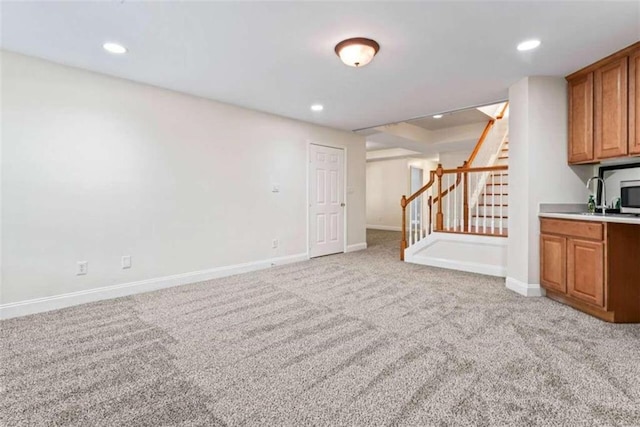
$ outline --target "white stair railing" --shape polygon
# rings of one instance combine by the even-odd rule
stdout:
[[[404,195],[401,200],[402,212],[402,230],[401,259],[404,259],[404,250],[416,244],[434,231],[493,235],[502,236],[506,235],[506,224],[507,210],[504,198],[506,184],[503,173],[509,169],[507,165],[473,168],[443,169],[441,164],[436,170],[430,172],[430,180],[425,186],[408,198]],[[470,203],[473,193],[479,187],[481,196],[474,205]],[[407,230],[407,215],[409,226]]]
[[[506,234],[507,229],[505,220],[507,216],[506,195],[505,188],[507,184],[503,172],[508,171],[508,165],[480,168],[461,168],[449,170],[442,170],[441,179],[445,186],[443,193],[441,206],[437,205],[438,201],[436,197],[436,205],[432,211],[432,221],[435,225],[435,231],[444,231],[464,233],[502,235]],[[480,188],[481,196],[475,204],[470,203],[471,197],[471,189]],[[441,214],[441,228],[439,228],[438,214]]]

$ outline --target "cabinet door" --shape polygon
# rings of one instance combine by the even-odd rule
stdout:
[[[640,154],[640,49],[636,49],[630,56],[629,61],[629,154]]]
[[[567,241],[567,291],[569,295],[581,300],[595,305],[599,307],[604,307],[604,244],[600,242],[587,241],[569,238]]]
[[[565,294],[567,290],[566,283],[566,274],[565,270],[566,262],[566,238],[552,235],[541,234],[540,239],[540,283],[547,289],[554,290]]]
[[[627,69],[628,57],[624,57],[598,68],[594,73],[594,138],[595,158],[598,159],[625,156],[628,154],[628,132],[627,101],[628,97],[627,80]]]
[[[594,159],[593,144],[593,73],[588,74],[568,81],[569,115],[569,130],[568,159],[569,163],[583,162],[587,162]]]

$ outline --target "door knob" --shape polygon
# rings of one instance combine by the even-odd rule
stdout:
[[[341,207],[345,207],[345,203],[343,201],[341,204]]]

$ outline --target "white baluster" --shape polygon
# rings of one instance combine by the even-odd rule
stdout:
[[[479,201],[479,197],[478,195],[478,203],[476,203],[476,207],[475,226],[475,233],[479,232],[479,205],[480,205]],[[476,179],[476,183],[475,187],[479,189],[480,182],[481,178],[481,174],[477,174]],[[480,191],[479,195],[481,194],[482,194],[482,191]],[[484,192],[485,196],[486,199],[486,192]]]
[[[473,192],[471,192],[471,188],[476,188],[471,185],[473,181],[473,174],[469,174],[468,177],[468,181],[467,192],[469,201],[468,210],[468,216],[467,231],[471,233],[472,214],[473,196]]]
[[[417,232],[418,240],[419,242],[422,238],[422,229],[421,231],[422,223],[422,195],[420,195],[417,201],[417,219],[416,223],[417,225]]]
[[[414,201],[412,203],[412,222],[411,220],[412,228],[412,239],[414,243],[416,243],[415,228],[415,221],[416,211],[416,207],[415,198]]]
[[[416,200],[416,241],[420,241],[421,237],[420,230],[420,202],[419,198],[417,199]]]
[[[425,215],[427,211],[427,205],[426,207],[427,201],[427,197],[425,193],[423,193],[422,207],[421,224],[422,231],[423,235],[423,238],[425,238],[427,234],[427,230],[424,224],[425,219]]]
[[[430,226],[430,233],[433,233],[433,225],[435,222],[435,215],[436,215],[434,199],[435,185],[431,187],[431,201],[432,199]]]
[[[503,215],[504,217],[503,210],[503,194],[502,196],[503,191],[501,191],[500,198],[500,211],[499,230],[499,234],[502,235],[503,231]],[[503,186],[503,174],[501,171],[500,176],[500,187],[502,190]]]
[[[459,208],[460,213],[459,220],[459,228],[461,232],[464,232],[464,190],[465,190],[464,186],[464,182],[465,176],[461,175],[460,181],[462,184],[462,191],[459,191],[460,195],[459,205],[460,209]]]
[[[446,227],[448,231],[450,227],[450,198],[448,193],[447,195],[447,199],[446,220]],[[449,191],[448,190],[450,186],[450,179],[451,175],[447,173],[447,177],[445,191]]]
[[[495,199],[492,200],[491,215],[491,233],[493,234],[495,231]],[[495,189],[495,176],[492,172],[491,175],[491,183],[493,188]],[[501,187],[500,189],[500,195],[502,192]]]
[[[487,212],[487,208],[486,203],[483,209],[482,226],[482,233],[486,235],[486,226]],[[485,171],[484,175],[483,173],[484,177],[483,185],[486,193],[487,187],[487,174]],[[492,188],[492,204],[494,199],[493,194],[494,196],[494,191]]]
[[[453,199],[454,212],[453,225],[453,230],[457,232],[457,201],[456,192],[457,188],[456,185],[457,181],[457,177],[455,176],[454,176],[454,180]]]
[[[409,243],[411,247],[414,244],[413,239],[413,200],[409,206]]]

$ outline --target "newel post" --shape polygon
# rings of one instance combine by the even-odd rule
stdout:
[[[443,227],[442,199],[442,184],[443,168],[441,164],[438,164],[436,171],[436,175],[438,179],[438,208],[436,216],[436,231],[442,231]]]
[[[406,235],[406,212],[407,200],[404,194],[401,199],[402,215],[402,235],[400,255],[400,260],[404,262],[404,252],[407,246]]]

